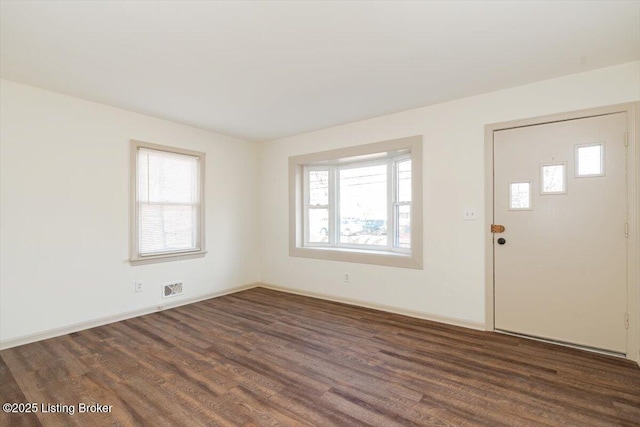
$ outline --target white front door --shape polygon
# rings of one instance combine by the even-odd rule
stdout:
[[[505,226],[505,232],[494,235],[494,267],[495,329],[620,353],[627,353],[625,318],[627,304],[626,276],[627,249],[626,226],[627,220],[626,161],[625,134],[627,130],[626,113],[618,113],[503,130],[494,132],[494,223]]]

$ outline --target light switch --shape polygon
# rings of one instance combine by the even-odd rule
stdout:
[[[472,220],[476,220],[477,218],[477,208],[465,208],[463,214],[463,219],[466,221]]]

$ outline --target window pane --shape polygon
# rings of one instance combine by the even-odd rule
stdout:
[[[410,205],[398,205],[396,214],[398,219],[398,226],[397,243],[398,247],[403,248],[411,248],[411,219],[410,215],[411,209]]]
[[[554,165],[542,165],[541,168],[542,193],[562,193],[566,192],[565,173],[565,164],[556,164]]]
[[[523,209],[530,209],[531,205],[531,201],[530,182],[520,182],[518,183],[510,183],[510,209],[514,210]]]
[[[197,157],[155,150],[140,148],[138,159],[138,189],[139,201],[154,203],[197,203],[199,198],[199,170]]]
[[[309,206],[320,205],[327,206],[329,196],[328,192],[329,188],[328,182],[329,174],[328,170],[309,170]]]
[[[346,169],[340,169],[339,180],[340,202],[340,243],[379,245],[387,246],[386,226],[387,222],[387,164]]]
[[[198,234],[197,226],[199,222],[198,216],[199,206],[169,205],[139,203],[139,251],[141,255],[156,253],[198,249]]]
[[[328,209],[309,209],[308,213],[309,223],[309,243],[324,243],[328,242],[329,221],[328,216]]]
[[[146,148],[138,148],[137,178],[138,182],[138,251],[140,255],[195,250],[199,249],[200,202],[200,170],[199,157]]]
[[[577,176],[596,176],[603,175],[603,144],[594,144],[596,145],[583,146],[579,146],[577,150],[577,163],[576,168],[577,172]]]
[[[397,163],[398,185],[398,202],[411,202],[411,160],[405,160]]]

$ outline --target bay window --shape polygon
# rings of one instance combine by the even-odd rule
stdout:
[[[291,226],[290,255],[298,256],[415,268],[422,268],[421,213],[422,209],[421,168],[422,161],[421,136],[401,139],[294,157],[290,158],[291,199]]]

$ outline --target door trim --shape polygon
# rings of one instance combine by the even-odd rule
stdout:
[[[629,318],[629,327],[627,331],[627,349],[626,358],[634,361],[640,365],[640,223],[640,199],[639,195],[640,161],[640,102],[635,102],[555,114],[490,124],[485,125],[485,284],[485,330],[495,331],[494,316],[494,258],[492,225],[494,221],[494,132],[503,130],[592,117],[626,112],[628,137],[627,179],[629,228],[627,262],[627,311]],[[625,320],[620,318],[621,324]]]

